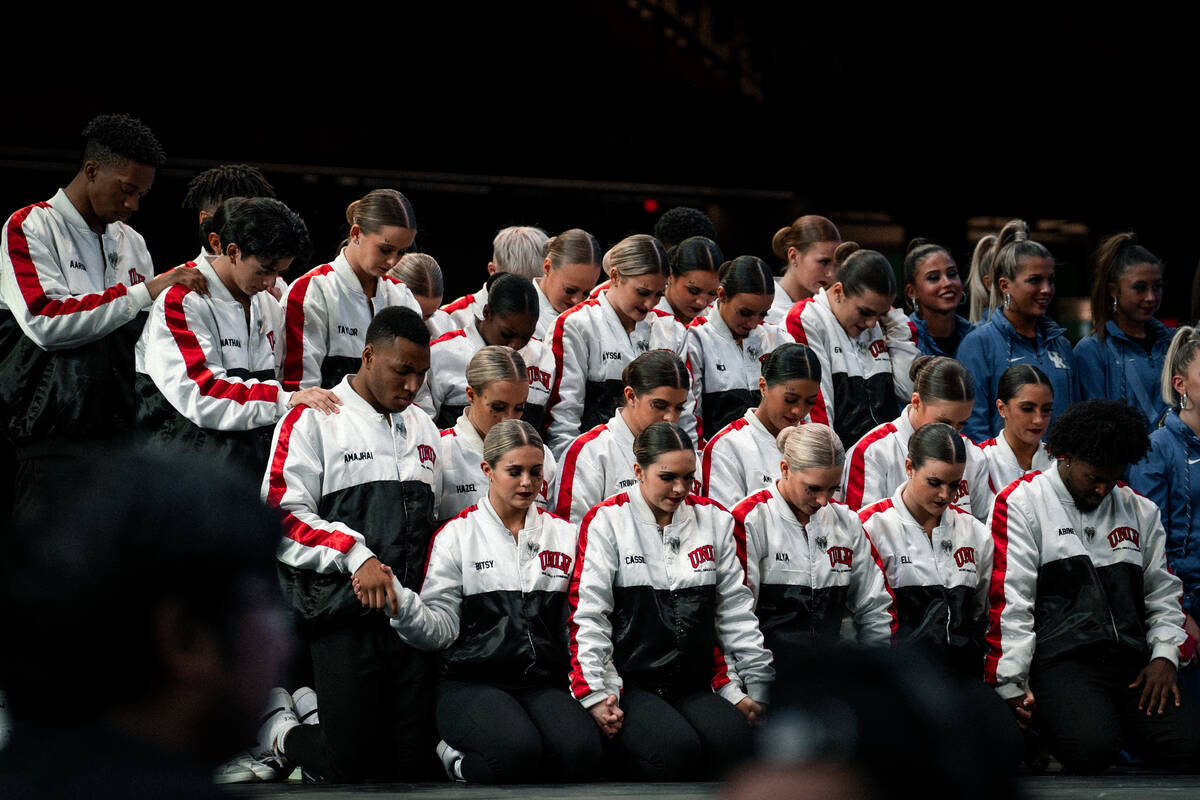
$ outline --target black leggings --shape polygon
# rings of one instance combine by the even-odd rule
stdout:
[[[752,748],[752,730],[742,713],[726,700],[708,689],[668,700],[654,693],[626,685],[618,703],[624,713],[622,727],[613,742],[625,755],[626,767],[634,779],[657,781],[699,781],[719,777],[732,766],[749,755]]]
[[[1047,738],[1050,751],[1070,770],[1081,773],[1096,773],[1112,765],[1122,747],[1150,764],[1176,769],[1195,769],[1200,751],[1200,739],[1192,697],[1184,692],[1182,704],[1178,709],[1171,698],[1163,715],[1149,715],[1137,708],[1142,688],[1128,689],[1142,666],[1124,659],[1095,658],[1091,660],[1065,660],[1037,668],[1030,675],[1030,685],[1037,707],[1035,722]]]
[[[590,716],[564,687],[536,687],[520,689],[504,689],[486,684],[443,680],[438,686],[436,716],[438,732],[447,743],[464,753],[461,769],[463,778],[469,782],[487,783],[574,782],[591,780],[596,777],[601,755],[601,734]]]

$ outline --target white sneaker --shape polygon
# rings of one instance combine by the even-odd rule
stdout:
[[[319,725],[318,704],[317,693],[310,687],[301,687],[291,694],[296,715],[301,724]]]
[[[214,776],[215,782],[219,784],[242,783],[265,781],[271,781],[277,779],[277,771],[270,765],[257,760],[247,751],[235,757],[218,768]]]
[[[450,780],[456,782],[466,782],[461,773],[461,762],[465,754],[451,747],[445,740],[440,740],[436,749],[437,754],[443,765],[447,775]]]
[[[268,706],[262,715],[257,744],[250,754],[257,760],[282,767],[285,761],[282,749],[282,742],[287,732],[300,724],[296,715],[292,697],[285,689],[277,687],[270,691]]]

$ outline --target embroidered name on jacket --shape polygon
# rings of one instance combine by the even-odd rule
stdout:
[[[715,550],[713,545],[704,545],[689,552],[688,555],[691,565],[694,569],[699,568],[702,564],[711,562],[715,563]]]
[[[477,490],[474,483],[470,483],[468,484],[456,484],[456,492],[460,494],[473,493]]]
[[[86,266],[84,263],[72,260],[70,262],[70,267],[74,269],[86,270]]]
[[[1140,549],[1140,534],[1138,530],[1128,527],[1118,527],[1109,533],[1107,538],[1109,543],[1112,548],[1117,549],[1120,544],[1127,542],[1133,545],[1131,547],[1121,547],[1120,549]]]
[[[232,338],[222,338],[220,341],[220,347],[233,347],[240,348],[242,347],[242,343],[240,339]]]
[[[494,565],[494,560],[489,560],[483,561],[474,562],[474,566],[477,571],[481,571],[487,569],[491,569]]]
[[[339,334],[351,336],[357,336],[359,328],[355,327],[352,327],[340,324],[337,324],[337,331]]]
[[[344,463],[348,463],[360,461],[370,460],[374,459],[374,455],[373,451],[363,451],[361,452],[356,452],[346,453],[344,456]]]
[[[847,570],[851,568],[852,563],[853,549],[844,547],[830,547],[827,552],[831,566],[836,571],[846,571],[838,569],[839,565],[843,567]]]
[[[610,351],[605,351],[602,356],[602,360],[620,360],[622,356],[620,352]]]
[[[573,558],[561,552],[545,550],[539,553],[540,568],[544,571],[551,569],[556,569],[569,574]]]

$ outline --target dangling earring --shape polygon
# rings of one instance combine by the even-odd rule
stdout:
[[[1011,297],[1009,293],[1005,293],[1004,296],[1003,307],[1005,310],[1009,309],[1011,302]]]
[[[1112,299],[1112,313],[1115,315],[1118,309],[1117,298],[1114,296]]]
[[[1185,411],[1187,408],[1187,396],[1186,392],[1181,394],[1181,398],[1180,409]]]

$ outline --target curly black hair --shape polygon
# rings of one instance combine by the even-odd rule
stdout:
[[[276,194],[272,186],[259,169],[253,166],[242,164],[225,164],[207,170],[197,175],[188,183],[182,204],[183,208],[197,212],[204,211],[214,212],[223,201],[231,197],[260,197],[275,198]]]
[[[212,228],[218,235],[223,245],[236,244],[244,257],[253,256],[265,263],[272,264],[281,258],[294,258],[303,264],[313,252],[308,230],[301,217],[279,200],[264,197],[250,198],[234,197],[223,202],[212,219]]]
[[[1046,437],[1045,443],[1050,452],[1058,457],[1070,456],[1100,467],[1125,466],[1139,462],[1149,449],[1148,423],[1145,413],[1121,400],[1096,400],[1081,401],[1071,406],[1053,422]]]
[[[113,166],[132,161],[156,169],[160,168],[166,163],[166,155],[152,131],[138,119],[126,114],[107,114],[98,116],[91,120],[82,132],[86,140],[83,157],[83,162],[94,161],[103,166]]]
[[[654,227],[654,236],[661,242],[665,249],[670,250],[689,238],[695,236],[702,236],[712,240],[716,239],[717,233],[714,225],[705,213],[695,208],[681,206],[670,209],[659,218]]]
[[[366,345],[390,344],[397,338],[405,339],[421,347],[428,347],[430,340],[430,334],[421,315],[406,306],[391,306],[379,312],[372,320],[366,331]]]

